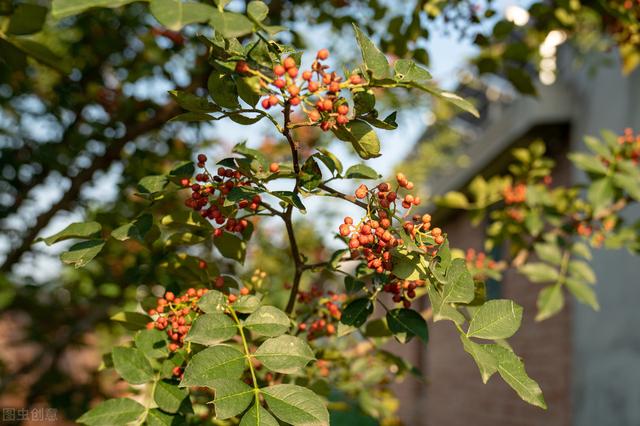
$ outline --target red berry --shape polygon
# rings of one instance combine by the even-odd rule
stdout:
[[[289,102],[293,106],[297,106],[301,103],[301,99],[299,97],[295,96],[296,97],[292,97]]]
[[[338,106],[337,110],[338,114],[344,115],[348,114],[349,110],[349,109],[348,105],[343,104],[339,106]]]
[[[289,69],[295,67],[296,67],[296,63],[294,59],[291,57],[287,57],[283,62],[284,68],[288,70]]]
[[[244,61],[237,61],[235,69],[237,73],[243,74],[247,73],[250,69],[249,65]]]
[[[334,81],[329,84],[328,90],[331,92],[336,93],[340,91],[340,85],[339,83]]]
[[[341,125],[344,125],[348,123],[349,121],[348,117],[345,115],[338,115],[336,118],[336,122]]]
[[[324,99],[326,100],[322,101],[322,106],[325,111],[331,111],[333,108],[333,102],[329,99]]]
[[[206,155],[202,154],[199,154],[197,157],[197,161],[200,163],[204,163],[208,160],[207,159]]]
[[[363,184],[361,184],[357,189],[355,192],[356,197],[361,199],[366,197],[366,196],[368,192],[368,188]]]
[[[312,76],[312,72],[310,71],[304,71],[302,74],[302,78],[307,81],[311,80]]]
[[[250,291],[249,290],[249,289],[245,287],[240,290],[240,294],[244,296],[248,295]]]
[[[308,118],[312,121],[314,122],[319,120],[321,118],[320,113],[316,110],[311,110],[308,114]]]
[[[237,296],[233,294],[229,294],[228,299],[229,303],[233,303],[237,300]]]
[[[269,101],[269,98],[266,98],[262,100],[261,104],[264,109],[268,109],[272,106],[271,105]]]
[[[308,84],[308,90],[311,92],[315,92],[317,91],[319,87],[317,82],[313,81],[310,81]]]
[[[189,179],[185,178],[182,178],[180,182],[183,187],[187,187],[191,184],[190,183]]]
[[[273,173],[278,173],[279,171],[279,165],[276,163],[271,163],[269,167],[270,172]]]
[[[278,104],[279,100],[277,96],[273,95],[270,95],[268,99],[270,106],[274,106]]]
[[[166,300],[170,302],[174,300],[175,298],[175,297],[174,293],[170,292],[166,292],[165,297]]]
[[[276,79],[274,82],[274,84],[276,87],[281,89],[285,87],[286,83],[283,79]]]
[[[284,67],[281,65],[276,65],[273,70],[275,75],[280,76],[284,75],[286,71]]]
[[[344,224],[350,225],[353,224],[353,219],[350,217],[348,216],[344,218]]]
[[[351,75],[349,79],[350,83],[355,85],[363,83],[362,82],[362,78],[358,75]]]
[[[200,259],[198,267],[201,269],[207,269],[207,263],[205,261],[201,260]]]
[[[295,78],[298,74],[298,68],[296,67],[292,67],[287,70],[287,74],[292,78]]]

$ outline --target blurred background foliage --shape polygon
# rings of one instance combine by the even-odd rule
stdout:
[[[202,283],[203,277],[181,274],[166,265],[172,248],[155,246],[150,250],[133,240],[125,245],[108,243],[100,257],[84,269],[57,268],[36,238],[75,217],[100,221],[105,235],[141,212],[141,200],[134,195],[136,183],[146,175],[166,173],[177,161],[193,159],[196,150],[225,148],[210,124],[166,122],[180,110],[166,91],[178,88],[203,95],[210,68],[198,33],[211,34],[212,28],[196,23],[176,32],[163,27],[150,13],[147,3],[122,1],[114,8],[94,8],[58,20],[52,15],[49,2],[0,0],[0,306],[1,310],[0,393],[4,406],[34,407],[41,405],[58,408],[62,416],[71,420],[86,410],[92,400],[118,390],[95,372],[101,351],[122,336],[122,327],[108,320],[119,307],[195,282]],[[292,29],[276,36],[304,48],[310,37],[323,37],[323,46],[337,52],[341,61],[348,64],[356,54],[349,32],[353,21],[375,38],[390,57],[411,57],[429,67],[434,33],[469,40],[477,47],[458,84],[458,94],[475,99],[478,108],[503,98],[486,96],[486,81],[498,82],[514,94],[535,95],[534,80],[550,78],[544,62],[555,45],[548,35],[559,34],[581,51],[619,49],[626,73],[640,65],[640,1],[528,1],[506,13],[494,2],[417,0],[404,2],[376,0],[287,1],[270,0],[268,23]],[[416,181],[426,182],[433,173],[450,172],[467,161],[456,149],[469,135],[468,117],[458,115],[450,106],[437,101],[431,105],[426,140],[402,169]],[[264,285],[274,286],[273,298],[283,297],[290,266],[284,241],[265,227],[254,237],[260,265],[247,265],[240,275],[246,280],[265,280]],[[326,249],[315,228],[301,229],[305,252],[323,253]],[[210,252],[193,254],[220,266],[222,273],[232,267]],[[414,101],[409,97],[388,98],[388,104],[409,109]],[[177,203],[167,200],[155,208],[168,214]],[[246,4],[235,0],[228,6],[242,14]],[[265,147],[278,153],[277,141],[266,140]],[[312,144],[317,134],[297,135]]]

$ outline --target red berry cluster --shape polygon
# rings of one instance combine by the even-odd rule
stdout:
[[[317,52],[316,57],[310,69],[300,72],[298,65],[293,57],[287,57],[273,68],[273,78],[267,77],[256,71],[252,70],[246,62],[241,61],[236,64],[236,72],[243,74],[254,74],[261,77],[261,86],[266,88],[267,92],[261,102],[261,106],[265,109],[269,109],[278,105],[288,104],[294,107],[301,105],[309,120],[309,124],[318,124],[322,130],[326,131],[349,122],[349,108],[347,100],[340,94],[343,89],[351,89],[359,86],[364,82],[360,74],[353,74],[345,81],[335,72],[328,72],[329,66],[321,63],[329,57],[329,50],[322,49]]]
[[[200,213],[202,217],[212,220],[221,227],[215,229],[214,236],[221,236],[224,228],[230,232],[242,233],[250,223],[244,218],[236,220],[235,216],[238,211],[243,209],[250,212],[255,212],[260,208],[261,196],[255,195],[249,199],[242,199],[234,203],[232,207],[224,206],[227,195],[234,187],[250,187],[252,182],[239,171],[222,167],[218,168],[216,176],[212,176],[207,170],[205,166],[207,158],[204,154],[198,154],[198,167],[202,168],[203,172],[197,174],[193,183],[188,179],[182,179],[181,183],[183,187],[189,187],[192,192],[190,197],[185,200],[185,205]]]
[[[499,271],[504,270],[506,265],[502,262],[497,262],[489,257],[482,251],[477,251],[472,248],[468,248],[465,255],[465,260],[468,268],[476,280],[485,280],[489,271]]]
[[[168,345],[169,351],[174,352],[183,346],[184,340],[194,320],[200,312],[197,304],[199,300],[207,291],[207,289],[198,289],[190,288],[181,296],[176,296],[173,292],[167,291],[163,298],[158,298],[156,309],[150,309],[148,313],[155,319],[147,324],[147,329],[151,329],[166,330],[168,336],[171,342]]]
[[[634,131],[630,128],[626,128],[623,135],[618,137],[618,142],[622,149],[622,153],[618,154],[618,159],[630,159],[635,165],[639,164],[640,160],[640,133],[634,136]]]
[[[392,293],[394,300],[398,303],[403,302],[405,306],[410,306],[410,301],[415,295],[415,289],[424,284],[419,281],[409,282],[400,279],[391,274],[393,268],[392,249],[401,246],[405,243],[402,236],[407,235],[414,244],[424,251],[427,255],[436,256],[439,246],[445,242],[445,236],[440,228],[431,228],[431,218],[429,214],[415,215],[409,220],[405,219],[412,207],[419,205],[421,201],[419,197],[408,194],[401,198],[397,191],[401,188],[411,190],[415,186],[401,172],[396,175],[398,186],[394,191],[389,183],[382,183],[370,190],[366,185],[360,185],[355,192],[355,198],[367,201],[369,215],[356,224],[351,217],[345,217],[344,221],[339,228],[339,234],[347,239],[352,259],[364,258],[368,268],[379,274],[389,273],[387,283],[383,288],[385,292]],[[407,210],[403,218],[396,217],[398,203]],[[394,227],[394,220],[402,223],[402,228]],[[403,234],[400,229],[404,230]]]
[[[416,288],[425,286],[426,282],[423,280],[415,280],[411,281],[407,280],[396,280],[387,284],[382,288],[385,292],[393,294],[392,300],[396,303],[403,303],[404,308],[409,308],[411,305],[411,299],[416,298]]]
[[[305,305],[317,306],[317,311],[313,318],[299,324],[298,328],[300,332],[307,332],[307,339],[312,340],[320,337],[333,335],[337,330],[337,324],[341,317],[341,305],[346,299],[346,295],[335,293],[329,290],[325,296],[318,286],[313,286],[309,292],[302,291],[298,293],[298,302]],[[313,303],[320,298],[320,303]]]
[[[526,200],[526,193],[527,189],[526,185],[522,183],[519,183],[514,186],[508,185],[503,191],[503,196],[506,204],[508,205],[521,203]]]

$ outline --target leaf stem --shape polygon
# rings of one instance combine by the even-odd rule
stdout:
[[[254,393],[256,407],[260,405],[259,395],[260,393],[260,387],[259,389],[255,370],[252,361],[252,356],[249,350],[247,340],[244,332],[244,328],[236,313],[234,309],[229,304],[228,309],[238,328],[240,336],[242,341],[243,347],[248,364],[250,372],[252,378]]]

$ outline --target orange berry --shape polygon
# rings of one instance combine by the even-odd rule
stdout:
[[[269,167],[270,172],[273,173],[278,173],[280,169],[279,170],[279,165],[276,163],[271,163]]]
[[[302,78],[307,81],[311,80],[312,76],[312,72],[310,71],[304,71],[302,74]]]
[[[233,303],[237,300],[237,296],[233,294],[229,294],[228,299],[229,303]]]
[[[343,104],[339,106],[338,106],[337,110],[338,114],[344,115],[348,114],[349,110],[349,109],[348,105]]]
[[[324,48],[317,52],[317,59],[321,60],[325,60],[329,57],[329,53],[328,49]]]
[[[363,83],[362,82],[362,78],[358,75],[351,75],[349,79],[350,83],[355,85]]]
[[[294,59],[291,57],[286,57],[283,62],[284,68],[288,70],[289,69],[296,67],[296,63]]]
[[[280,76],[284,75],[286,71],[284,67],[281,65],[276,65],[274,68],[274,73],[275,75]]]
[[[300,88],[296,85],[290,85],[287,90],[291,95],[292,96],[297,96],[300,92]]]
[[[240,294],[244,296],[248,295],[250,291],[249,290],[248,288],[244,287],[240,290]]]

